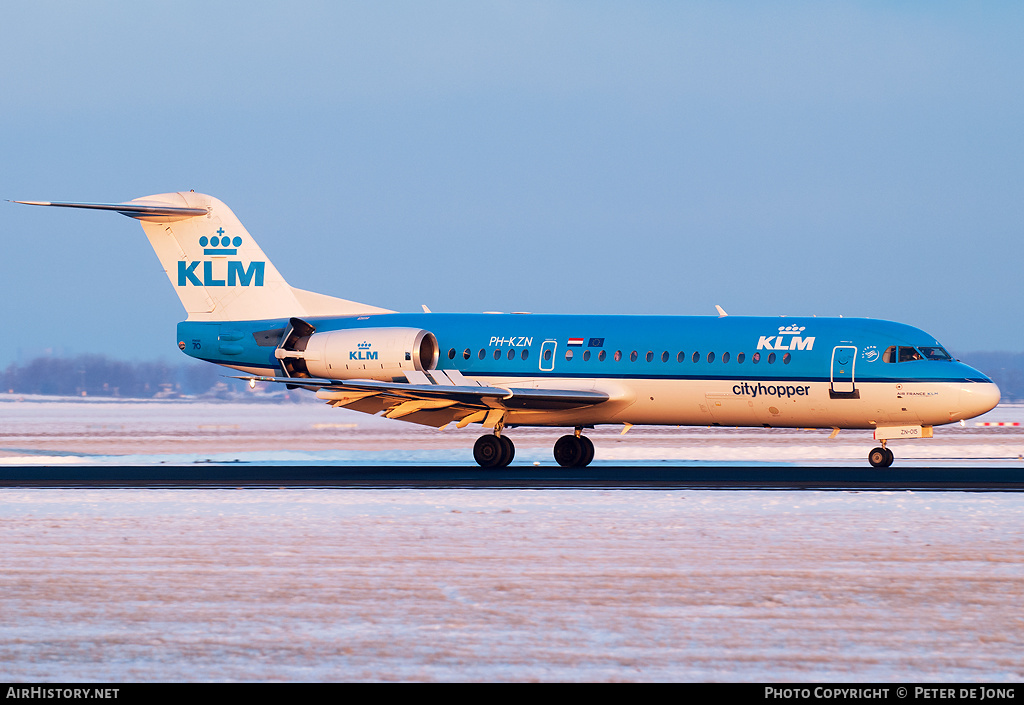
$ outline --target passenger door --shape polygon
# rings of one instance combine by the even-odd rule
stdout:
[[[855,365],[857,349],[855,346],[836,346],[833,351],[831,363],[831,386],[830,390],[832,398],[852,397],[857,396],[855,385]]]

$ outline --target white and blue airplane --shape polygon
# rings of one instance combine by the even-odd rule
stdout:
[[[574,428],[554,444],[554,458],[561,466],[587,466],[594,457],[594,444],[582,432],[599,424],[646,425],[732,426],[782,428],[870,429],[879,444],[867,456],[874,467],[888,467],[894,461],[887,440],[931,438],[933,426],[961,421],[992,410],[1001,398],[998,388],[986,375],[953,359],[937,340],[920,329],[889,321],[858,318],[776,317],[706,316],[490,314],[402,313],[290,287],[230,209],[216,198],[191,191],[155,195],[115,204],[16,201],[25,204],[113,211],[139,220],[188,316],[177,327],[178,347],[187,355],[246,373],[239,378],[311,390],[328,404],[435,427],[480,425],[489,431],[475,442],[474,458],[483,467],[504,467],[514,459],[514,445],[503,431],[521,426]]]

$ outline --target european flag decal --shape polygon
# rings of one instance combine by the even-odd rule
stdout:
[[[593,338],[589,338],[588,347],[593,347],[599,348],[604,347],[604,343],[605,339],[603,338],[595,338],[591,337]]]

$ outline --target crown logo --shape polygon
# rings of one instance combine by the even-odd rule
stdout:
[[[780,326],[778,329],[779,334],[793,334],[800,333],[804,331],[806,327],[802,326],[791,325],[789,326]]]
[[[237,235],[233,238],[226,235],[223,228],[219,228],[214,236],[210,237],[203,236],[199,238],[199,245],[204,248],[204,254],[209,255],[233,255],[237,254],[237,248],[241,246],[243,239]]]
[[[357,346],[359,350],[367,350],[371,348],[371,343],[365,341],[360,343]]]

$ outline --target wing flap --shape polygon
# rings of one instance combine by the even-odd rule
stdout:
[[[455,385],[398,383],[369,380],[334,380],[319,378],[295,378],[256,376],[238,376],[237,379],[274,383],[295,384],[299,381],[304,388],[316,389],[318,397],[333,404],[345,405],[371,397],[393,400],[397,405],[412,401],[427,400],[444,403],[444,407],[457,406],[463,409],[548,410],[560,410],[590,406],[607,401],[610,396],[602,391]],[[440,403],[432,408],[441,408]]]

